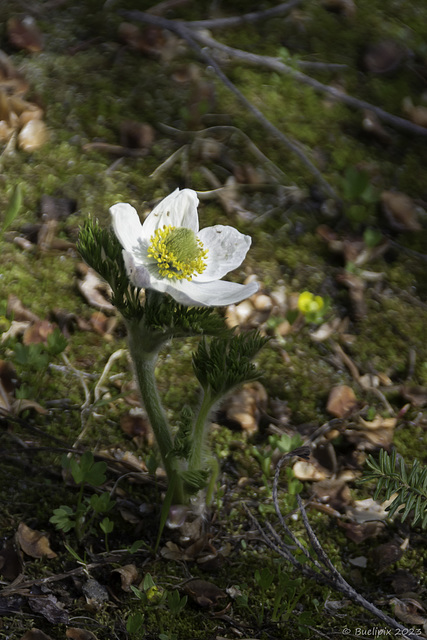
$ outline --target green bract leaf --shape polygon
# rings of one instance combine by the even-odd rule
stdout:
[[[112,302],[125,318],[143,317],[143,307],[140,300],[139,290],[130,285],[122,255],[122,248],[114,233],[108,229],[101,229],[98,222],[89,217],[80,230],[77,248],[85,262],[91,267],[103,278],[108,282],[112,290]]]
[[[251,360],[261,348],[270,339],[261,336],[258,332],[254,331],[245,334],[228,336],[223,338],[213,338],[209,343],[206,339],[202,340],[197,351],[193,356],[193,369],[202,387],[215,399],[219,398],[237,385],[241,383],[258,379],[261,375]]]
[[[183,481],[184,487],[188,494],[196,494],[200,489],[204,488],[207,484],[209,476],[209,471],[203,470],[196,470],[192,471],[185,471],[181,472],[181,477]]]

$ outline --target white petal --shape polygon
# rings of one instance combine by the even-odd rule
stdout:
[[[122,254],[128,276],[133,285],[139,288],[146,288],[150,286],[150,280],[151,280],[149,271],[142,265],[136,264],[133,255],[124,250],[123,250]]]
[[[257,282],[252,282],[247,285],[243,285],[231,282],[221,280],[205,283],[197,283],[193,281],[182,280],[180,281],[165,280],[157,281],[152,280],[150,287],[169,294],[179,303],[189,306],[226,306],[230,304],[237,303],[251,296],[257,291],[259,286]]]
[[[237,229],[229,226],[215,225],[215,226],[202,229],[198,234],[198,238],[202,241],[204,248],[208,250],[206,270],[201,274],[194,277],[193,281],[198,283],[207,282],[220,279],[226,274],[239,266],[243,261],[251,244],[251,237],[240,233]]]
[[[198,213],[197,214],[198,198],[196,192],[190,189],[176,190],[161,201],[151,212],[143,224],[143,237],[149,239],[157,229],[165,226],[184,227],[193,230],[196,234],[199,228]]]
[[[129,252],[133,252],[138,246],[138,240],[141,235],[142,227],[137,211],[130,205],[126,203],[119,203],[114,205],[110,208],[110,212],[112,219],[113,228],[116,235],[124,249]]]

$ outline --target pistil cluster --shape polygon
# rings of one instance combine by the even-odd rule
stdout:
[[[166,277],[170,279],[175,278],[179,280],[185,279],[191,281],[194,276],[202,273],[206,268],[206,259],[208,252],[192,230],[182,227],[178,228],[164,225],[162,228],[157,229],[150,239],[150,244],[147,252],[149,257],[156,260],[159,273],[161,277]]]

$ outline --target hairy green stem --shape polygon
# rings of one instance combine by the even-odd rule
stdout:
[[[205,390],[203,398],[194,427],[190,454],[189,459],[189,470],[193,471],[201,469],[202,465],[202,459],[205,441],[207,420],[210,412],[214,403],[210,393]]]
[[[141,323],[129,321],[127,324],[129,341],[129,347],[134,365],[139,388],[145,409],[151,424],[166,473],[169,481],[174,483],[173,498],[172,502],[182,504],[186,502],[186,497],[183,489],[182,482],[177,471],[177,459],[170,455],[173,449],[173,441],[171,432],[160,398],[155,377],[155,366],[157,361],[159,349],[162,343],[158,336],[150,334],[149,330]]]

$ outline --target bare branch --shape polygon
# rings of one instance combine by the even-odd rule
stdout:
[[[392,628],[403,632],[404,636],[410,640],[416,640],[419,636],[411,632],[393,618],[389,616],[379,609],[372,603],[367,600],[350,585],[345,580],[332,563],[320,543],[310,524],[301,498],[297,496],[298,505],[311,547],[319,559],[315,561],[307,551],[304,555],[313,563],[317,571],[313,570],[307,563],[301,564],[292,554],[291,548],[282,541],[270,523],[267,523],[268,534],[245,505],[246,511],[257,528],[266,544],[293,565],[303,575],[321,584],[327,584],[335,590],[365,609],[388,625]],[[281,513],[278,501],[278,485],[280,470],[283,464],[295,455],[306,457],[309,447],[302,447],[287,454],[280,459],[277,465],[273,486],[273,502],[280,522],[293,541],[297,540],[295,535],[288,528]],[[299,541],[298,548],[302,546]]]
[[[216,61],[206,50],[201,48],[197,43],[193,37],[200,32],[194,32],[181,22],[168,20],[137,11],[122,11],[121,14],[128,18],[141,22],[146,22],[162,28],[168,29],[183,38],[196,52],[214,71],[228,89],[233,92],[238,99],[244,106],[269,133],[277,140],[294,153],[307,168],[322,186],[325,191],[330,197],[339,202],[340,200],[334,190],[325,179],[319,170],[307,157],[301,149],[297,142],[289,138],[266,118],[263,113],[252,104],[229,79],[221,69]]]
[[[187,22],[181,22],[187,27],[199,29],[201,28],[205,29],[222,28],[240,26],[257,22],[270,18],[276,17],[290,12],[293,8],[301,4],[302,0],[291,0],[274,7],[263,11],[253,12],[240,16],[236,16],[225,18],[211,19]]]
[[[332,86],[326,85],[288,65],[278,58],[274,57],[258,55],[228,46],[220,43],[206,34],[201,32],[196,32],[192,35],[197,41],[206,46],[220,50],[233,58],[238,59],[253,65],[265,67],[280,73],[290,75],[295,80],[311,87],[316,91],[330,95],[336,100],[354,108],[361,109],[367,109],[373,112],[383,121],[394,127],[415,135],[427,136],[427,128],[415,124],[404,118],[395,116],[372,104],[349,95]]]

